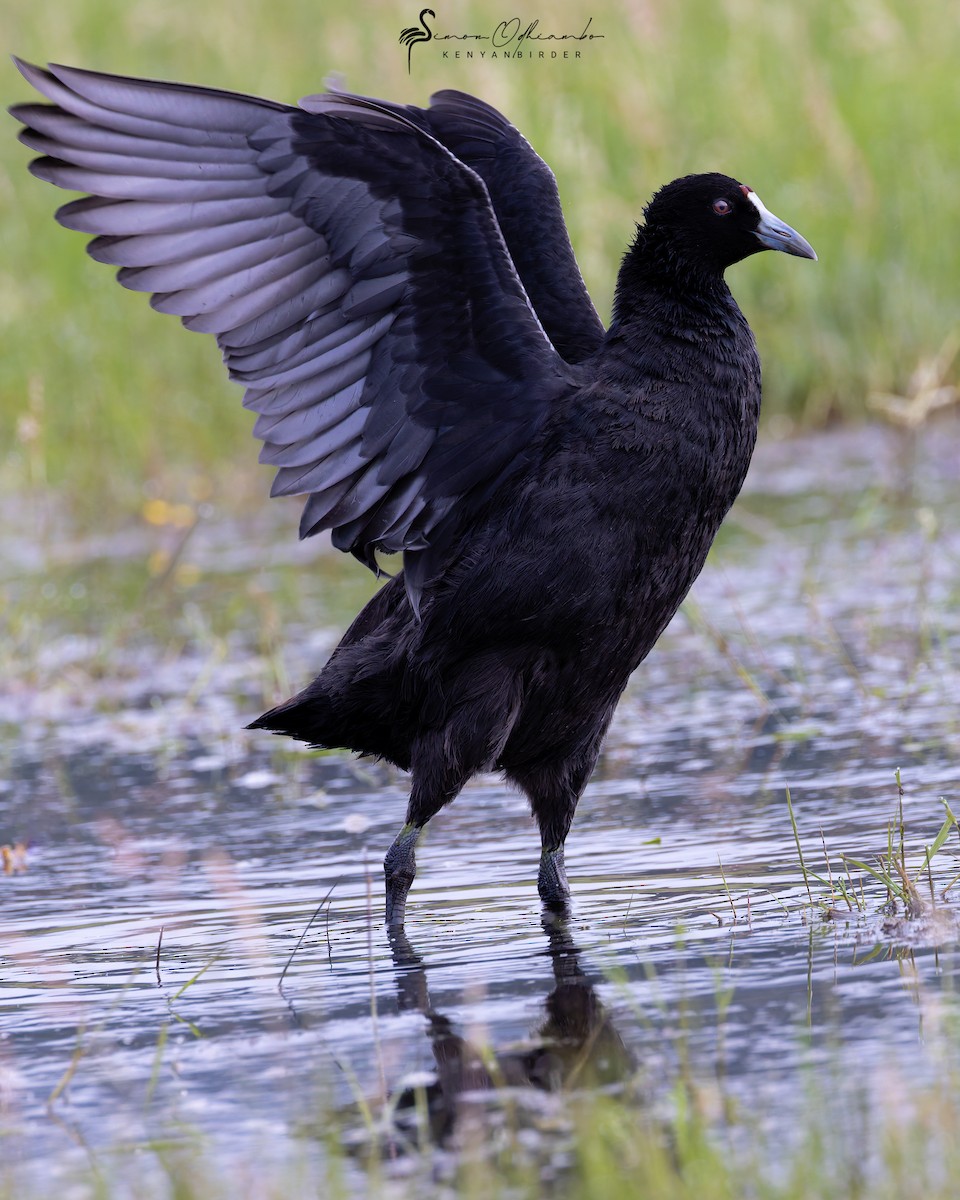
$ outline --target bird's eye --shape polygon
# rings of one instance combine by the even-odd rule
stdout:
[[[715,213],[722,216],[727,215],[732,211],[732,206],[729,201],[724,198],[719,198],[714,201],[712,206]]]

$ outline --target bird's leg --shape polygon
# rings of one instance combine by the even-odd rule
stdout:
[[[564,846],[579,799],[595,763],[606,722],[585,743],[578,753],[557,767],[546,767],[530,773],[509,772],[510,778],[521,787],[530,799],[531,809],[539,827],[542,847],[538,876],[538,890],[545,908],[563,917],[569,916],[570,889],[565,870]]]
[[[566,915],[570,898],[570,889],[565,870],[564,847],[580,793],[570,786],[550,787],[542,786],[531,794],[531,805],[540,829],[541,841],[541,853],[538,876],[538,891],[545,906],[555,913]]]
[[[457,795],[470,773],[445,761],[432,741],[423,741],[416,747],[413,759],[413,782],[405,823],[388,851],[384,861],[386,892],[385,916],[388,930],[403,929],[406,899],[416,873],[415,850],[425,827],[431,818]]]
[[[404,923],[406,899],[416,873],[415,850],[424,826],[405,823],[387,853],[384,862],[386,889],[386,924],[389,929],[402,929]]]
[[[565,870],[564,859],[564,844],[551,847],[544,844],[542,848],[538,877],[538,889],[541,899],[546,907],[554,911],[562,912],[567,909],[570,898],[570,890]]]

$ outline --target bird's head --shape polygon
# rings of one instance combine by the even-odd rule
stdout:
[[[753,189],[719,172],[686,176],[671,182],[657,192],[644,210],[647,228],[653,232],[662,231],[680,251],[721,270],[761,250],[771,249],[814,260],[818,257],[810,244],[797,232],[767,210]]]

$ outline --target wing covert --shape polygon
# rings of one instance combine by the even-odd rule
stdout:
[[[434,137],[483,179],[509,253],[531,302],[551,342],[564,360],[576,364],[597,351],[606,332],[586,289],[567,232],[554,173],[516,127],[491,105],[466,93],[449,89],[434,93],[427,109],[378,101],[387,110],[406,117]]]

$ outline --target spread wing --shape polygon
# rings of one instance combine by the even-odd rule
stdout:
[[[539,318],[560,355],[569,362],[578,362],[597,351],[606,332],[586,289],[568,236],[554,174],[523,136],[501,113],[480,99],[455,90],[444,90],[432,95],[428,112],[431,133],[484,179],[514,264]]]
[[[429,109],[379,102],[391,111],[407,117],[439,141],[483,179],[505,241],[528,297],[557,352],[568,362],[577,363],[594,353],[603,341],[606,331],[588,294],[569,239],[554,174],[519,131],[500,112],[478,98],[456,90],[443,90],[432,95]]]
[[[179,315],[188,328],[216,335],[231,377],[246,386],[244,405],[258,413],[254,433],[264,441],[260,459],[277,467],[272,495],[308,493],[300,536],[331,529],[334,543],[375,567],[374,551],[403,552],[415,604],[419,585],[442,568],[443,536],[524,460],[524,451],[572,376],[538,320],[508,252],[482,178],[429,133],[392,107],[343,93],[311,98],[298,108],[217,90],[118,77],[58,66],[45,70],[19,62],[20,71],[52,104],[24,104],[10,110],[25,126],[20,139],[44,156],[31,163],[32,173],[59,186],[91,194],[58,210],[60,223],[95,236],[88,248],[94,259],[119,266],[119,282],[151,294],[154,308]]]

